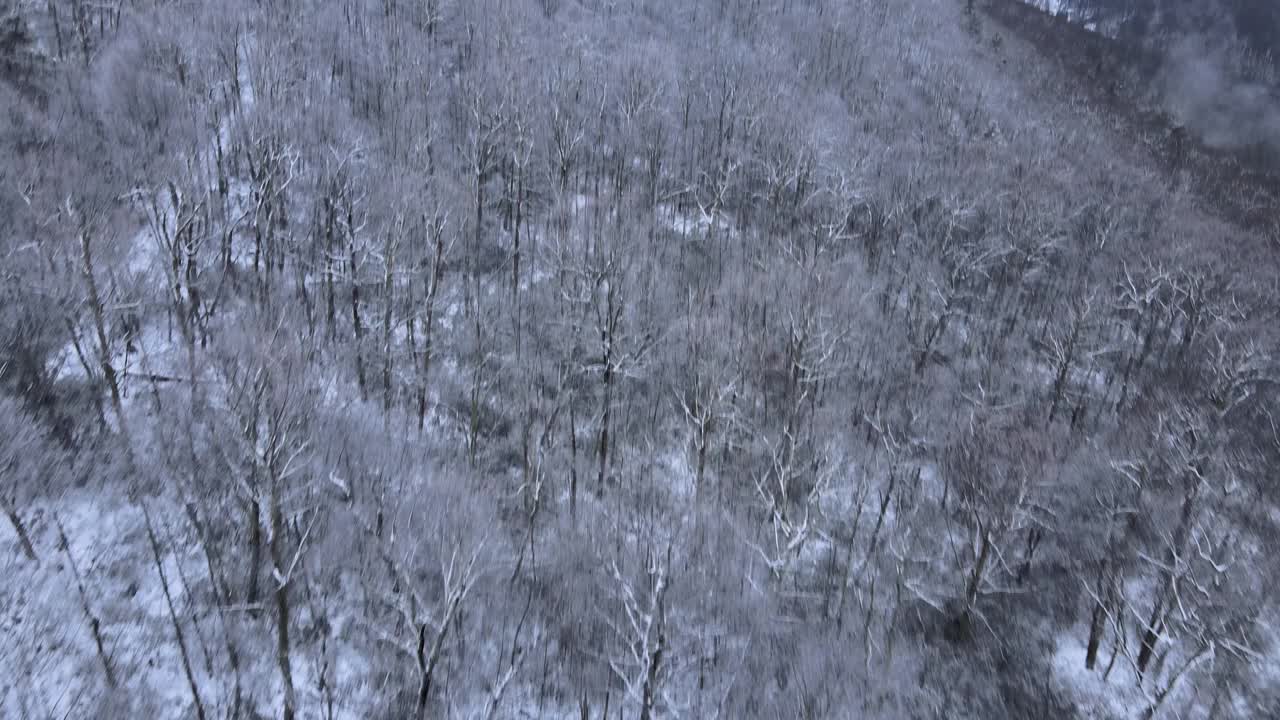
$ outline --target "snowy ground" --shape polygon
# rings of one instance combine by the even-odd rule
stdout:
[[[19,552],[15,533],[9,524],[0,525],[0,570],[9,579],[0,589],[5,609],[0,653],[10,670],[0,682],[0,715],[17,718],[33,712],[36,717],[91,717],[105,687],[105,676],[81,602],[70,560],[74,560],[85,585],[91,610],[100,620],[104,644],[113,671],[123,692],[151,696],[162,706],[183,706],[189,696],[179,665],[163,593],[153,564],[144,563],[146,544],[140,511],[119,495],[103,491],[77,491],[26,510],[39,564],[30,562]],[[186,609],[186,582],[205,582],[195,558],[185,550],[166,556],[165,570],[181,613]],[[61,548],[55,518],[64,525],[70,548]],[[191,547],[179,530],[173,547]],[[174,518],[174,514],[156,507],[158,517]],[[172,531],[165,522],[156,530],[164,536]]]
[[[1110,720],[1117,718],[1133,717],[1147,705],[1146,698],[1138,685],[1132,668],[1123,657],[1118,657],[1110,675],[1103,679],[1110,655],[1110,645],[1106,644],[1100,651],[1097,666],[1091,671],[1085,668],[1087,627],[1079,626],[1060,636],[1057,642],[1057,651],[1052,659],[1052,668],[1057,681],[1077,704],[1085,720]]]

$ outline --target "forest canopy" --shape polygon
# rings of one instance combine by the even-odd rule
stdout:
[[[1280,203],[1274,182],[1177,133],[1147,139],[1110,86],[1065,62],[994,0],[0,0],[0,574],[0,716],[19,718],[886,718],[1280,717],[1278,642],[1280,408]]]

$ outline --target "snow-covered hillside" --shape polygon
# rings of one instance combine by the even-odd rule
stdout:
[[[1118,75],[1113,89],[1088,74],[1102,63],[1065,23],[966,0],[538,0],[155,3],[0,0],[0,545],[0,716],[19,718],[1059,718],[1270,717],[1278,712],[1275,579],[1278,355],[1274,184],[1266,169],[1150,121]]]

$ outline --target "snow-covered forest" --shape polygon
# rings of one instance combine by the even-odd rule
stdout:
[[[1155,66],[1124,42],[1010,0],[0,0],[0,576],[0,718],[566,719],[1280,718],[1280,172],[1266,153],[1265,117],[1242,139],[1173,106],[1170,79],[1196,46],[1167,41]],[[1275,109],[1265,55],[1248,39],[1214,45],[1214,67],[1248,72],[1249,102]],[[1230,93],[1212,95],[1214,112],[1238,110]]]

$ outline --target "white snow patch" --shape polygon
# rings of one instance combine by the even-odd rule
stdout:
[[[695,211],[680,212],[673,206],[662,206],[657,211],[660,221],[676,233],[687,239],[707,236],[713,232],[723,231],[728,232],[730,237],[737,237],[738,233],[731,217],[720,211],[709,213],[704,208],[699,208]]]
[[[1056,651],[1051,662],[1055,678],[1078,704],[1082,718],[1104,720],[1129,716],[1147,706],[1144,696],[1123,656],[1117,658],[1113,670],[1106,681],[1103,676],[1110,657],[1110,644],[1105,642],[1099,652],[1098,661],[1094,671],[1086,670],[1085,663],[1087,651],[1083,643],[1085,628],[1074,629],[1059,637]]]

